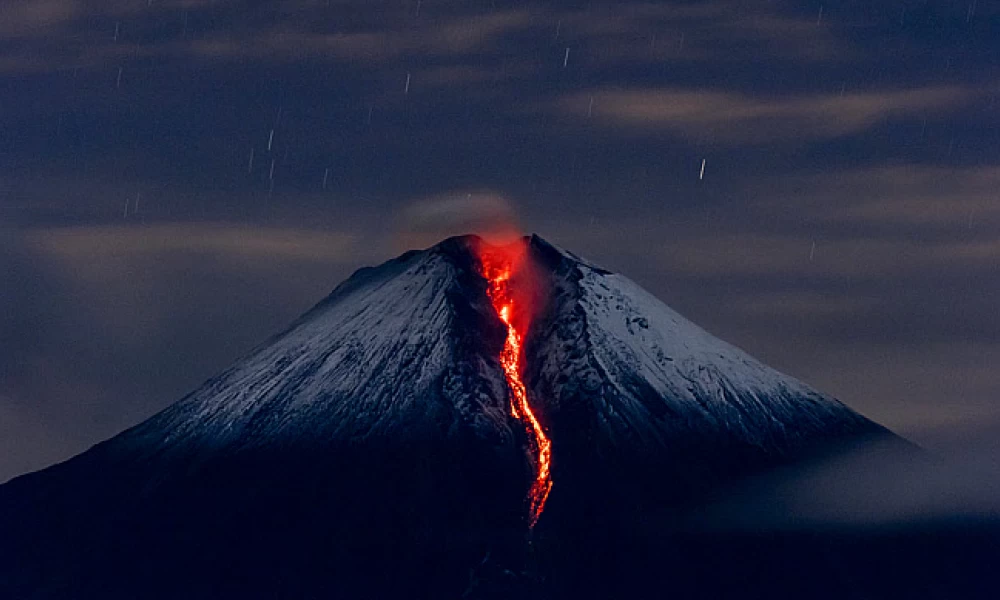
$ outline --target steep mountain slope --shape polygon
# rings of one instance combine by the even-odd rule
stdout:
[[[841,404],[767,367],[685,320],[625,278],[600,269],[533,236],[506,249],[492,249],[476,238],[463,236],[356,273],[292,326],[170,408],[70,461],[0,486],[0,598],[436,597],[506,597],[540,592],[577,597],[625,586],[638,592],[660,574],[653,560],[680,582],[712,561],[677,556],[676,538],[643,530],[654,515],[658,528],[747,475],[892,434]],[[530,433],[513,417],[500,353],[511,341],[508,319],[523,336],[523,377],[528,401],[552,444],[551,496],[527,545],[528,520],[526,495],[534,479]],[[484,252],[512,252],[526,260],[508,282],[517,313],[500,321],[481,262]],[[719,558],[738,546],[728,542],[699,550]],[[756,546],[769,562],[789,559]]]
[[[145,598],[300,597],[346,589],[376,597],[417,587],[462,590],[469,565],[489,550],[488,539],[523,530],[522,492],[529,478],[519,437],[506,418],[506,389],[497,357],[505,334],[489,303],[471,246],[476,240],[452,239],[426,251],[409,253],[374,269],[362,269],[285,331],[162,413],[67,462],[0,486],[0,597],[85,598]],[[386,568],[394,577],[373,577]]]
[[[484,437],[492,442],[512,434],[506,418],[504,381],[497,369],[496,336],[502,336],[476,274],[477,266],[464,241],[453,239],[425,252],[413,252],[374,269],[362,269],[280,335],[167,410],[121,437],[137,452],[181,448],[225,448],[232,451],[266,447],[377,439],[392,444],[460,433]]]
[[[584,405],[611,446],[633,445],[653,452],[677,444],[680,439],[691,437],[744,444],[775,455],[788,454],[831,437],[884,434],[888,432],[832,398],[817,392],[800,381],[767,367],[744,352],[716,338],[684,318],[625,277],[604,270],[535,238],[532,242],[551,275],[554,308],[533,335],[530,364],[538,395],[546,404]]]

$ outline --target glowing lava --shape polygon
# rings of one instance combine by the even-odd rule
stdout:
[[[484,275],[489,282],[488,294],[496,312],[507,328],[507,336],[500,358],[507,382],[512,394],[511,415],[523,423],[530,438],[533,463],[536,471],[534,481],[529,491],[530,507],[530,527],[534,527],[543,511],[552,486],[551,473],[551,443],[534,413],[528,400],[526,388],[521,378],[521,363],[522,359],[521,344],[522,338],[514,324],[515,303],[508,286],[513,271],[513,261],[493,255],[483,255],[482,260]]]

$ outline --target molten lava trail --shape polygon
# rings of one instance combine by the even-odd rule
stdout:
[[[484,273],[490,284],[488,293],[495,310],[507,328],[507,336],[500,358],[507,382],[512,393],[511,415],[523,423],[531,441],[532,457],[536,472],[534,481],[529,491],[530,507],[530,528],[534,527],[543,511],[552,486],[551,473],[551,443],[531,407],[521,375],[522,357],[521,344],[522,338],[513,323],[515,304],[508,287],[512,269],[510,262],[503,261],[499,263],[483,258]]]

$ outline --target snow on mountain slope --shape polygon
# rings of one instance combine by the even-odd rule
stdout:
[[[461,436],[479,440],[483,448],[513,447],[520,429],[508,412],[508,389],[498,360],[505,330],[488,299],[477,253],[484,242],[473,236],[449,239],[427,250],[411,252],[377,267],[360,270],[286,330],[160,414],[98,447],[122,457],[167,457],[175,453],[204,455],[297,445],[378,442],[390,445]],[[627,448],[652,455],[693,443],[709,454],[741,453],[748,448],[769,455],[794,455],[798,450],[848,438],[889,433],[833,399],[770,368],[691,323],[625,277],[605,271],[534,236],[514,243],[525,244],[545,293],[525,338],[525,380],[544,425],[552,428],[556,464],[578,444]]]
[[[187,447],[239,449],[325,440],[351,441],[375,437],[399,442],[432,437],[467,427],[484,437],[510,439],[510,427],[506,415],[506,388],[495,357],[484,349],[482,330],[490,330],[491,309],[469,281],[476,268],[462,240],[451,240],[426,251],[409,253],[377,268],[362,269],[281,334],[162,413],[124,435],[123,444],[144,451]]]
[[[483,240],[463,236],[356,273],[292,326],[160,414],[65,463],[0,485],[0,598],[157,598],[460,597],[487,556],[505,573],[544,546],[540,568],[550,570],[562,597],[613,596],[625,580],[701,578],[679,558],[719,557],[721,568],[702,563],[702,573],[728,573],[745,555],[725,542],[690,554],[666,538],[652,555],[648,540],[740,477],[871,437],[891,434],[837,402],[763,365],[684,319],[630,281],[596,267],[535,237],[519,241],[531,267],[509,279],[516,321],[525,323],[522,361],[528,401],[551,442],[551,493],[538,522],[537,546],[524,546],[528,509],[525,499],[535,477],[527,434],[510,409],[510,393],[499,358],[509,334],[489,298],[480,263]],[[486,577],[484,597],[525,597]],[[755,562],[781,570],[785,558]]]
[[[535,367],[529,378],[553,420],[564,407],[580,413],[582,403],[604,442],[655,450],[692,438],[755,447],[766,453],[786,454],[810,443],[843,436],[886,434],[885,430],[835,400],[791,377],[765,366],[741,350],[717,338],[687,320],[624,276],[608,272],[534,237],[532,244],[552,275],[552,309],[533,335],[531,351]]]

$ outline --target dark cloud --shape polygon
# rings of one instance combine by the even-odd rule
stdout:
[[[827,459],[822,464],[788,470],[746,483],[734,490],[726,500],[701,512],[695,521],[698,525],[716,529],[787,530],[815,531],[824,528],[860,527],[877,528],[960,522],[966,520],[1000,521],[1000,468],[997,424],[993,423],[962,431],[962,437],[956,437],[955,432],[937,439],[939,452],[928,453],[888,444],[873,446]]]
[[[626,274],[708,329],[907,434],[999,417],[1000,326],[993,299],[1000,295],[996,70],[1000,9],[988,3],[854,2],[818,5],[804,2],[622,2],[154,0],[28,0],[0,8],[0,165],[0,393],[0,479],[65,457],[170,403],[286,324],[355,269],[447,235],[515,223]]]
[[[326,294],[359,263],[377,259],[350,234],[302,229],[249,227],[240,225],[194,223],[141,227],[88,226],[34,230],[14,236],[6,235],[1,324],[5,350],[0,360],[0,397],[3,401],[4,439],[12,450],[0,454],[0,479],[65,458],[147,417],[176,399],[283,327]]]
[[[909,232],[931,230],[987,244],[991,241],[982,237],[997,232],[996,226],[1000,224],[1000,205],[996,201],[996,190],[1000,188],[1000,168],[993,166],[952,167],[937,165],[902,164],[872,168],[851,169],[826,173],[797,174],[786,178],[784,183],[773,181],[765,187],[770,190],[780,185],[799,190],[799,197],[792,200],[784,198],[771,200],[774,211],[788,211],[790,200],[815,221],[847,224],[852,226],[877,225],[893,227]]]
[[[945,110],[958,110],[967,104],[972,94],[968,89],[938,87],[908,90],[842,94],[835,93],[801,97],[755,97],[709,90],[660,89],[619,91],[599,90],[577,92],[556,101],[551,110],[594,120],[612,127],[614,131],[643,135],[654,135],[661,131],[668,131],[708,143],[745,146],[779,142],[800,144],[861,133],[888,119],[905,119]]]

